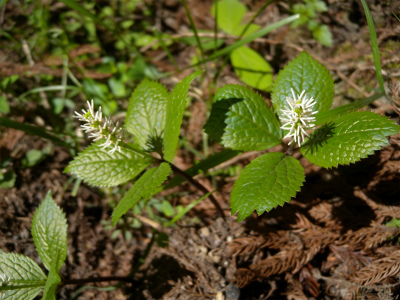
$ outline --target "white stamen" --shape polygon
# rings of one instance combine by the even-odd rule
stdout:
[[[294,140],[295,144],[297,142],[299,147],[301,146],[301,142],[305,140],[305,136],[309,136],[306,131],[314,128],[316,124],[312,123],[316,121],[314,115],[318,112],[312,110],[316,102],[312,97],[308,99],[304,89],[301,94],[296,97],[295,93],[293,89],[290,90],[294,98],[286,97],[286,101],[288,105],[282,111],[283,116],[280,119],[283,124],[280,129],[289,130],[289,132],[284,138],[288,137],[292,137],[292,139],[289,143],[289,146]]]

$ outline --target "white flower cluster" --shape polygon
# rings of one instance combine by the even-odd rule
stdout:
[[[305,136],[309,136],[306,131],[314,128],[315,117],[313,115],[317,113],[317,111],[313,111],[313,107],[316,103],[313,98],[307,99],[304,89],[301,94],[296,96],[292,88],[291,91],[294,98],[288,97],[286,99],[288,105],[282,112],[284,117],[280,118],[281,122],[284,123],[281,128],[285,130],[289,130],[289,133],[283,138],[290,137],[294,137],[289,143],[289,145],[294,141],[300,147],[302,141],[304,141]]]
[[[114,125],[111,119],[106,116],[103,124],[102,121],[102,116],[101,105],[96,113],[94,111],[94,103],[92,99],[90,104],[89,100],[87,102],[89,109],[86,111],[82,109],[82,115],[75,111],[76,116],[73,116],[87,123],[81,126],[81,130],[83,130],[87,133],[92,133],[88,136],[96,141],[102,139],[106,139],[106,141],[99,146],[103,146],[102,149],[113,145],[113,148],[108,152],[112,154],[117,150],[121,153],[121,148],[117,145],[122,139],[121,134],[122,128],[118,128],[118,122]]]

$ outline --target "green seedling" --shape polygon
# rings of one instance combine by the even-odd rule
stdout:
[[[273,109],[269,107],[261,96],[244,86],[230,85],[220,88],[216,93],[210,117],[204,128],[208,135],[230,149],[244,151],[262,151],[283,144],[283,152],[270,152],[262,155],[254,160],[242,171],[234,185],[230,198],[232,214],[238,212],[238,221],[243,220],[255,210],[261,214],[287,202],[296,195],[305,180],[304,170],[297,159],[293,158],[294,153],[300,151],[302,155],[312,163],[325,168],[332,168],[353,163],[372,154],[383,146],[388,144],[387,136],[398,133],[400,126],[380,115],[366,111],[355,111],[355,105],[350,105],[330,110],[334,94],[334,85],[332,77],[327,69],[304,51],[280,72],[274,84],[271,98]]]
[[[318,0],[304,0],[304,5],[303,3],[295,4],[293,7],[293,14],[299,14],[300,18],[292,23],[290,27],[294,28],[302,25],[306,25],[309,31],[311,31],[314,38],[316,40],[323,45],[328,47],[332,46],[333,42],[332,35],[328,27],[329,26],[319,24],[316,19],[319,12],[324,12],[328,10],[328,9],[324,1]]]
[[[43,291],[43,295],[41,299],[46,300],[55,299],[55,295],[57,287],[62,281],[59,272],[66,258],[67,250],[67,224],[65,216],[61,209],[56,205],[52,199],[51,192],[49,192],[34,214],[32,222],[32,234],[36,249],[43,264],[48,271],[48,275],[46,275],[37,263],[29,257],[14,253],[8,253],[0,251],[0,299],[17,300],[23,299],[28,300],[34,299],[37,295]]]

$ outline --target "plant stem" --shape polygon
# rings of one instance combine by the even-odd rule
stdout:
[[[191,176],[184,171],[179,168],[172,163],[164,160],[165,159],[161,159],[160,162],[165,162],[169,164],[174,173],[175,173],[187,180],[190,183],[199,190],[206,194],[210,192],[209,198],[219,213],[224,219],[225,217],[224,213],[221,207],[215,198],[209,190],[199,182],[196,180]]]

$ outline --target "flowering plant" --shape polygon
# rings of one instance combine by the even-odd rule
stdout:
[[[103,122],[101,108],[95,113],[93,101],[88,103],[89,109],[76,114],[77,118],[85,123],[82,127],[96,142],[78,155],[65,169],[95,186],[115,186],[133,179],[145,171],[119,203],[113,213],[113,224],[140,200],[145,200],[162,189],[162,185],[172,171],[181,176],[173,178],[166,188],[187,180],[206,194],[222,214],[222,210],[208,190],[191,177],[203,170],[210,168],[243,151],[266,150],[281,144],[284,152],[268,152],[255,159],[242,171],[233,188],[230,201],[233,214],[238,212],[238,221],[242,220],[256,210],[259,214],[290,201],[297,193],[305,180],[304,169],[292,154],[299,152],[312,163],[327,168],[353,163],[369,155],[388,143],[386,136],[398,133],[399,126],[382,116],[371,112],[356,110],[367,104],[373,98],[332,109],[334,83],[329,71],[306,52],[302,52],[280,72],[273,86],[272,99],[273,109],[269,107],[262,97],[247,87],[236,85],[226,85],[216,92],[210,117],[204,128],[211,138],[231,149],[204,161],[184,172],[172,163],[178,142],[187,91],[191,82],[199,73],[190,74],[169,93],[160,84],[146,80],[139,85],[131,97],[124,128],[135,136],[135,144],[123,142],[121,129],[107,117]]]
[[[396,134],[400,127],[383,116],[370,112],[356,110],[375,100],[374,98],[359,100],[354,103],[330,110],[334,94],[334,85],[332,77],[327,69],[305,52],[302,52],[280,72],[273,86],[272,97],[273,111],[261,96],[246,87],[235,85],[229,85],[217,90],[210,117],[204,128],[211,137],[225,146],[235,150],[243,151],[266,150],[281,144],[285,152],[268,152],[253,160],[242,172],[236,181],[231,194],[231,204],[232,214],[238,212],[238,221],[243,220],[255,210],[259,214],[290,201],[297,193],[305,180],[304,169],[292,155],[298,151],[311,162],[321,167],[330,168],[353,163],[371,154],[382,146],[388,144],[386,136]]]

